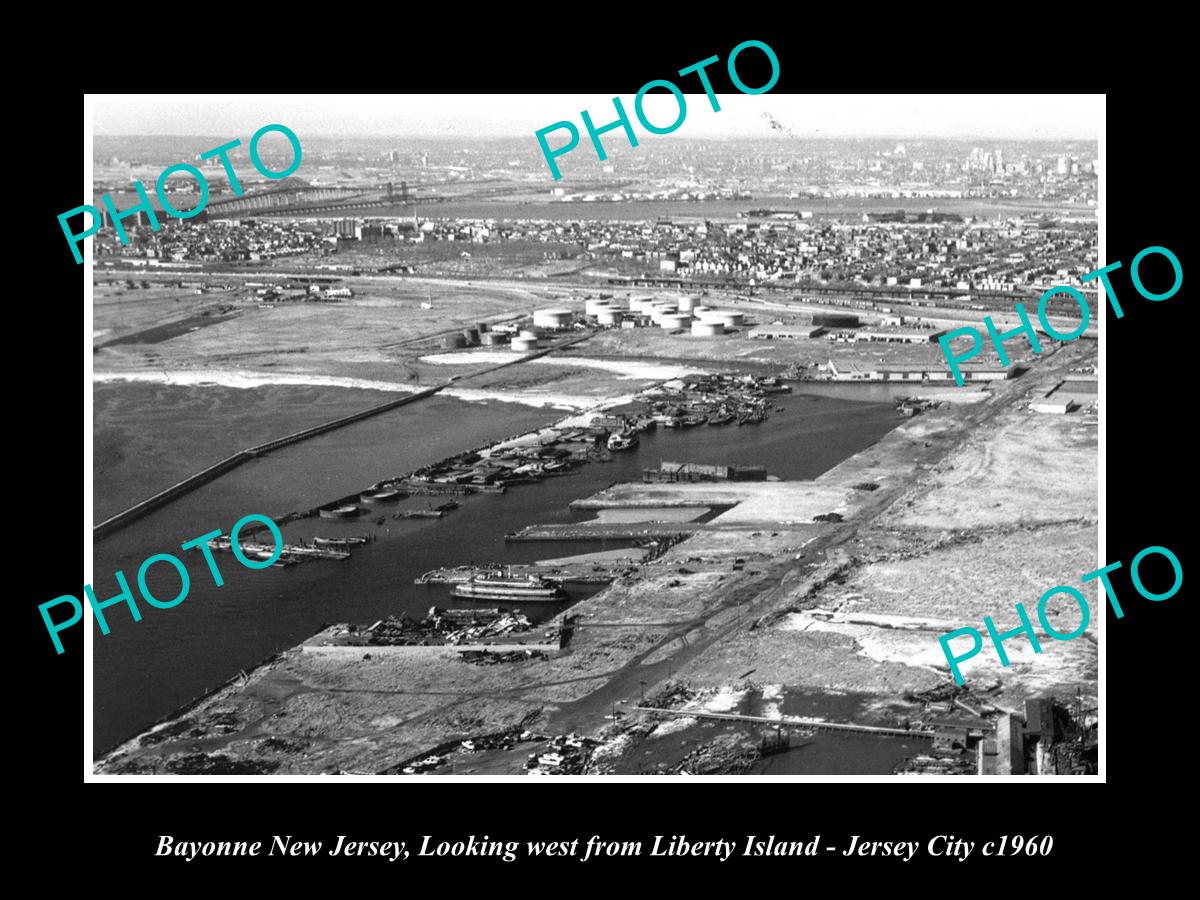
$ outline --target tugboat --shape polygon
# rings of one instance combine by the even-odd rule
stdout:
[[[617,451],[631,448],[637,446],[639,442],[639,438],[636,431],[627,431],[623,432],[614,432],[609,435],[607,442],[607,449],[611,451]]]
[[[527,602],[556,602],[566,597],[565,591],[557,584],[535,575],[512,575],[498,570],[474,576],[462,583],[456,584],[451,592],[454,597],[462,599],[488,601],[505,600]]]

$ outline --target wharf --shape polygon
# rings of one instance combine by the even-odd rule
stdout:
[[[413,480],[401,480],[387,483],[388,485],[412,495],[468,495],[476,493],[504,493],[506,488],[502,485],[491,485],[467,484]]]
[[[683,709],[671,709],[640,706],[634,708],[634,712],[653,712],[677,716],[739,721],[781,727],[794,727],[817,731],[847,732],[895,737],[906,737],[933,740],[936,734],[931,730],[910,729],[882,726],[873,726],[854,723],[842,723],[796,717],[773,718],[740,714],[712,712]]]
[[[707,525],[685,522],[657,523],[612,523],[533,525],[505,535],[506,542],[540,541],[575,541],[621,539],[646,539],[675,538],[707,529]]]

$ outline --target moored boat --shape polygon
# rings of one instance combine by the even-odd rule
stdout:
[[[639,442],[638,434],[634,431],[627,431],[625,432],[614,432],[609,435],[607,442],[607,449],[611,451],[628,449],[636,446]]]
[[[566,595],[561,586],[556,583],[534,575],[512,575],[498,572],[475,575],[465,582],[456,584],[451,592],[452,596],[463,599],[492,601],[501,600],[528,602],[553,602],[563,599]]]

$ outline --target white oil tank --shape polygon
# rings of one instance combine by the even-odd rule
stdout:
[[[689,327],[692,321],[692,316],[688,313],[675,312],[673,313],[664,313],[661,318],[660,325],[665,330],[685,329]]]
[[[676,313],[677,309],[673,304],[667,303],[657,303],[650,307],[648,312],[652,321],[656,324],[661,324],[663,316]]]
[[[535,311],[533,315],[533,323],[535,327],[552,329],[565,327],[571,324],[573,315],[569,310],[554,308],[552,309],[544,309]]]

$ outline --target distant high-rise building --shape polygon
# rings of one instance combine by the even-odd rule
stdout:
[[[1066,175],[1069,171],[1070,161],[1068,157],[1064,156],[1058,156],[1056,169],[1057,175]]]

